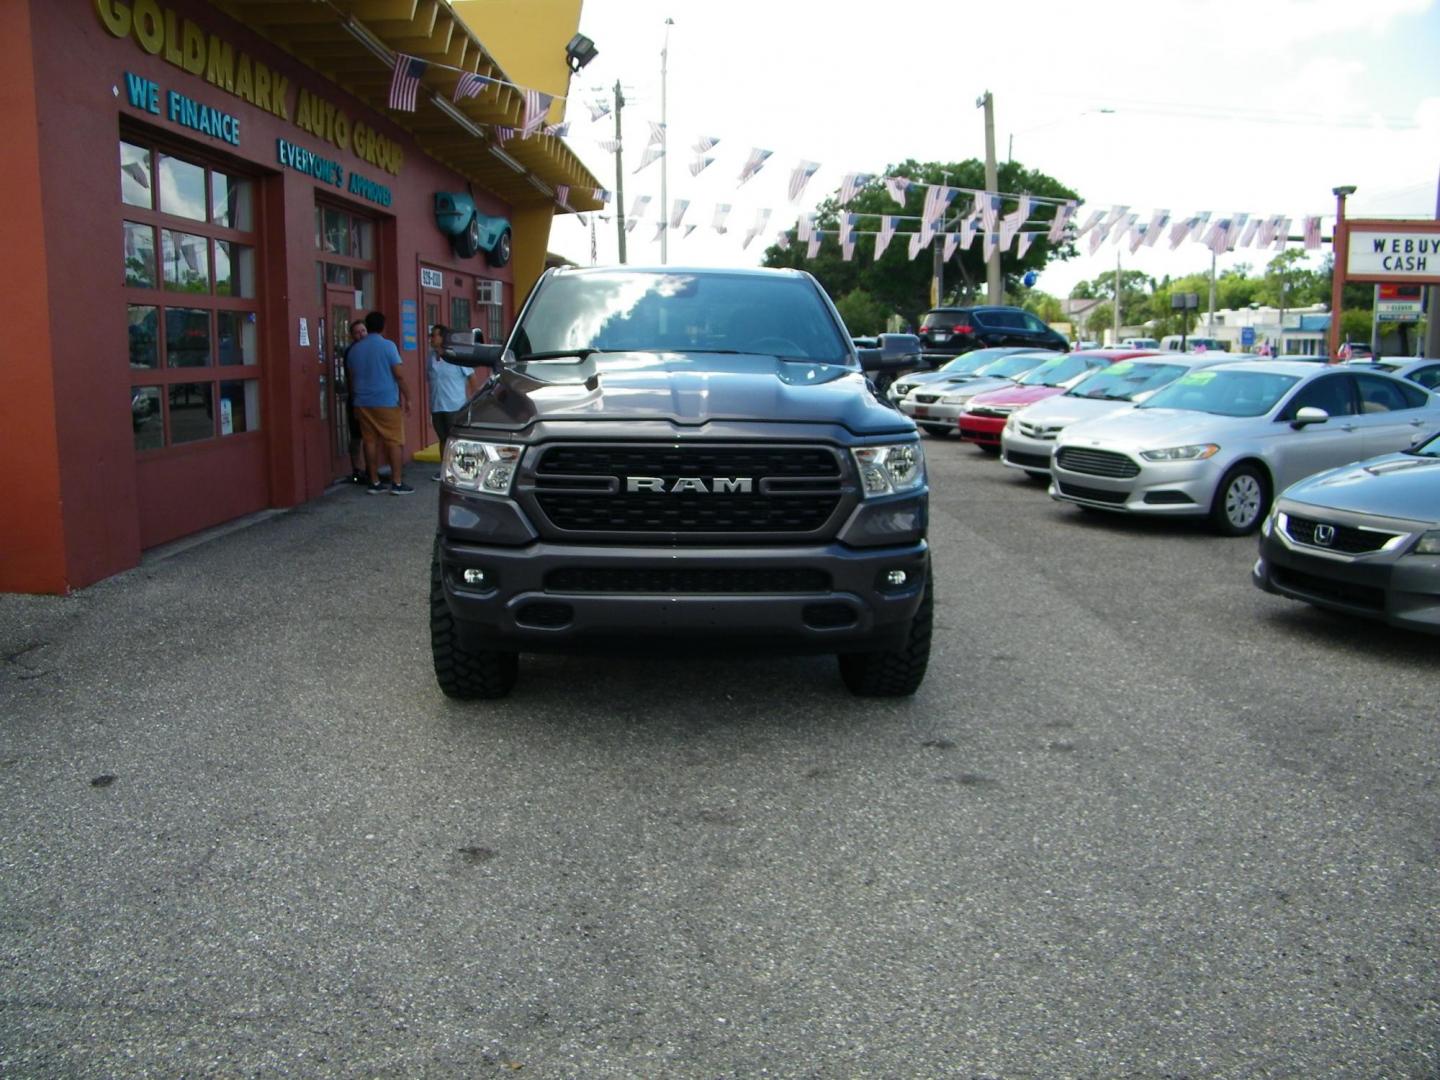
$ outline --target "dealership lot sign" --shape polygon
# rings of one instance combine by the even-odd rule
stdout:
[[[1379,231],[1352,225],[1349,240],[1346,265],[1347,277],[1358,280],[1399,279],[1423,283],[1440,283],[1440,232],[1411,230],[1401,227]]]

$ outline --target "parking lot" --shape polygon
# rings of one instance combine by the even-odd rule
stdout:
[[[851,1076],[1432,1076],[1440,1072],[1440,749],[1435,641],[1318,612],[1253,589],[1254,538],[1218,539],[1198,524],[1121,519],[1051,502],[1042,488],[957,440],[928,439],[938,624],[929,677],[914,700],[872,702],[848,696],[829,658],[526,658],[512,698],[467,706],[442,698],[429,671],[425,590],[434,497],[368,498],[353,489],[147,565],[69,599],[0,596],[0,912],[0,1074],[20,1076],[204,1075]]]

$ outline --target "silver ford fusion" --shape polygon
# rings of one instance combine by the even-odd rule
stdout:
[[[1063,394],[1039,401],[1011,414],[1002,433],[1002,463],[1009,467],[1023,470],[1034,477],[1049,478],[1051,454],[1059,434],[1068,425],[1128,410],[1189,371],[1220,364],[1237,358],[1225,353],[1169,353],[1160,355],[1123,360],[1095,372]]]
[[[1283,491],[1261,529],[1260,554],[1251,574],[1254,584],[1266,591],[1326,608],[1384,621],[1395,626],[1440,634],[1440,439],[1440,434],[1416,449],[1375,458],[1309,477]]]
[[[1097,509],[1140,514],[1207,516],[1223,535],[1241,535],[1257,529],[1275,492],[1308,475],[1367,457],[1408,449],[1440,428],[1440,398],[1413,383],[1383,373],[1284,361],[1249,361],[1221,365],[1187,373],[1133,410],[1067,426],[1059,435],[1052,461],[1051,497]]]

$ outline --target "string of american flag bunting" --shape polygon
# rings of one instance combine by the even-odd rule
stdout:
[[[804,242],[808,259],[816,258],[826,237],[838,241],[843,259],[852,261],[860,236],[873,239],[873,260],[879,260],[897,234],[905,236],[911,261],[939,238],[943,260],[970,248],[978,235],[986,259],[1014,248],[1017,258],[1023,258],[1036,237],[1044,235],[1050,245],[1087,239],[1092,256],[1108,238],[1116,245],[1126,244],[1132,254],[1167,237],[1171,251],[1187,240],[1200,243],[1216,255],[1246,247],[1285,249],[1294,217],[1237,212],[1224,217],[1205,209],[1180,218],[1164,208],[1142,214],[1126,204],[1091,210],[1083,220],[1076,218],[1081,201],[922,183],[906,177],[847,171],[837,191],[837,228],[819,229],[816,211],[798,212],[794,228],[787,226],[774,239],[782,249]],[[490,126],[491,137],[497,145],[542,134],[564,137],[569,134],[570,122],[546,125],[548,111],[558,96],[455,68],[460,74],[451,101],[456,102],[479,95],[491,86],[511,86],[521,92],[524,109],[521,127]],[[388,101],[390,109],[414,112],[421,79],[432,66],[447,67],[397,52]],[[846,209],[860,191],[880,186],[903,210],[912,191],[924,190],[922,215],[858,213]],[[655,239],[668,229],[689,237],[699,223],[684,223],[692,200],[677,197],[655,223]],[[787,190],[790,204],[797,204],[822,164],[802,158],[791,171]],[[650,136],[634,173],[639,173],[665,155],[667,143],[665,125],[649,120]],[[691,147],[690,175],[697,177],[718,160],[710,152],[720,144],[720,137],[700,136]],[[752,146],[737,176],[737,190],[759,173],[773,156],[773,151]],[[1322,214],[1301,217],[1304,250],[1320,249]],[[775,208],[759,208],[741,243],[743,249],[768,228]],[[710,225],[719,235],[727,233],[734,204],[716,202]],[[635,197],[626,219],[626,231],[633,231],[649,209],[651,195]],[[589,103],[592,124],[611,112],[608,102]],[[595,140],[602,149],[613,154],[621,149],[618,139]],[[568,211],[569,187],[556,188],[556,202]],[[966,213],[951,213],[952,205],[963,196],[970,200]],[[608,205],[613,193],[596,187],[593,198]],[[858,226],[867,218],[878,218],[879,229],[863,230]],[[1053,208],[1050,218],[1031,217],[1033,211]],[[900,232],[903,222],[920,222],[915,231]],[[1008,201],[1014,208],[1002,214]]]

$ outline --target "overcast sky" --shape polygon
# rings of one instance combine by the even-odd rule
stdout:
[[[1079,192],[1089,209],[1127,203],[1145,221],[1153,210],[1293,216],[1324,213],[1329,237],[1336,185],[1358,185],[1348,209],[1353,216],[1434,217],[1440,169],[1440,0],[1100,0],[1087,6],[1042,0],[992,9],[959,0],[901,0],[845,7],[792,0],[584,0],[580,29],[595,41],[600,55],[571,82],[569,143],[607,188],[615,189],[615,159],[598,141],[615,138],[613,115],[592,123],[586,101],[611,98],[617,78],[625,87],[624,142],[626,213],[638,195],[651,195],[651,205],[627,240],[630,263],[659,263],[660,164],[634,172],[661,108],[661,53],[667,16],[675,21],[669,35],[667,94],[669,199],[691,199],[685,222],[700,225],[688,239],[670,234],[670,264],[755,266],[778,231],[837,188],[845,172],[878,172],[903,159],[950,161],[984,157],[983,113],[974,102],[988,88],[995,96],[997,154],[1045,172]],[[1188,241],[1172,254],[1165,238],[1155,248],[1122,254],[1122,265],[1158,276],[1209,269],[1209,249]],[[1114,269],[1116,245],[1107,241],[1097,253],[1047,267],[1037,287],[1065,296],[1075,282]],[[553,226],[549,247],[587,266],[591,260],[591,231],[564,215]],[[697,178],[690,175],[691,146],[701,134],[720,138],[713,164]],[[798,205],[787,198],[789,175],[801,159],[821,164]],[[762,171],[741,188],[736,179],[753,146],[774,151]],[[614,221],[597,225],[599,263],[617,261]],[[1260,267],[1274,252],[1239,249],[1220,258],[1220,270],[1242,261]],[[769,227],[745,249],[740,244],[762,207],[772,210]],[[733,203],[727,235],[711,229],[714,206]]]

